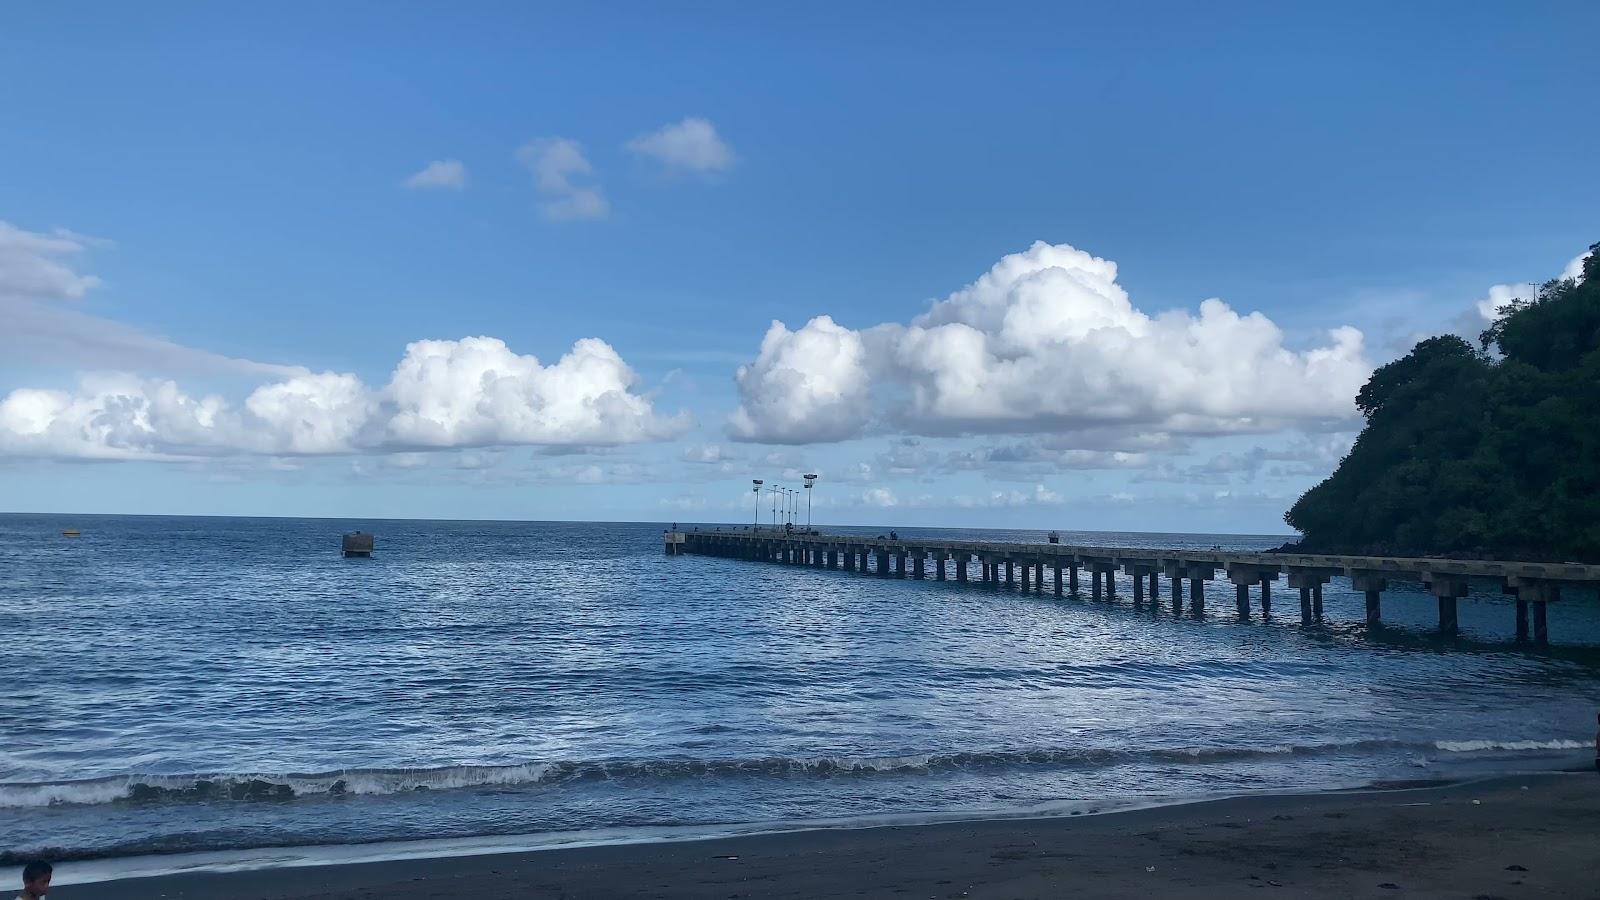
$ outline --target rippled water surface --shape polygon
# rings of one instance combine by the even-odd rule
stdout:
[[[1361,601],[1340,579],[1328,587],[1325,621],[1306,628],[1281,581],[1271,617],[1239,621],[1228,582],[1211,585],[1205,619],[1173,614],[1170,601],[1134,609],[1126,582],[1114,604],[722,559],[662,556],[659,525],[22,516],[0,516],[0,632],[8,641],[0,717],[0,852],[73,856],[676,825],[1065,808],[1064,803],[1337,785],[1566,764],[1588,751],[1600,688],[1600,615],[1587,592],[1551,608],[1551,651],[1512,645],[1512,607],[1492,584],[1461,605],[1462,638],[1432,639],[1433,600],[1412,585],[1385,594],[1385,628],[1368,634]],[[1069,543],[1261,549],[1281,537],[1066,534]],[[377,532],[379,553],[370,561],[339,558],[338,534],[358,527]],[[950,537],[1040,540],[1038,533],[949,532]]]

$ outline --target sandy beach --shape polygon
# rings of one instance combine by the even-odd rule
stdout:
[[[1600,776],[1586,772],[1506,777],[1455,785],[1357,792],[1246,797],[1093,816],[803,832],[728,839],[214,874],[200,873],[69,886],[51,893],[60,900],[143,898],[236,899],[473,897],[478,898],[779,898],[854,897],[986,898],[1105,897],[1231,898],[1246,895],[1461,898],[1600,898]]]

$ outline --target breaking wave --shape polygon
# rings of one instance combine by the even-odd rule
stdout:
[[[1584,749],[1590,745],[1580,741],[1558,739],[1543,741],[1524,740],[1512,741],[1477,740],[1455,741],[1436,741],[1434,747],[1439,750],[1449,752],[1512,751],[1567,750]]]
[[[1568,750],[1587,746],[1579,741],[1440,741],[1429,743],[1369,740],[1326,744],[1121,750],[1088,748],[857,757],[839,756],[796,758],[621,760],[598,762],[533,762],[511,765],[352,769],[315,773],[140,774],[64,782],[0,783],[0,808],[119,803],[238,801],[287,801],[299,798],[399,794],[409,792],[493,787],[516,788],[588,780],[668,780],[680,778],[850,777],[1029,767],[1100,767],[1144,763],[1199,765],[1285,756],[1314,756],[1391,751],[1446,752]]]

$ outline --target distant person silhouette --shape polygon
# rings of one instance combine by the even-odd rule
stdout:
[[[45,897],[49,890],[53,869],[49,863],[41,860],[36,860],[27,863],[22,870],[23,890],[18,896],[16,900],[38,900]]]

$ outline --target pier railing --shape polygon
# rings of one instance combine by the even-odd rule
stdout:
[[[1570,563],[1275,553],[952,540],[920,537],[875,538],[836,534],[800,534],[748,529],[672,532],[668,551],[805,565],[889,577],[928,579],[930,561],[936,581],[950,577],[946,564],[953,564],[954,580],[1045,592],[1048,568],[1055,595],[1079,596],[1079,569],[1090,574],[1092,599],[1115,598],[1117,570],[1131,576],[1134,603],[1159,599],[1160,577],[1167,577],[1174,609],[1182,611],[1184,579],[1188,579],[1190,613],[1204,615],[1204,584],[1222,572],[1233,585],[1240,615],[1249,614],[1251,589],[1256,588],[1262,610],[1270,610],[1272,584],[1283,574],[1290,588],[1298,590],[1303,621],[1310,622],[1322,616],[1322,588],[1334,577],[1348,577],[1354,589],[1365,594],[1367,622],[1376,627],[1381,621],[1381,596],[1391,581],[1420,582],[1438,601],[1440,631],[1457,632],[1457,600],[1469,593],[1469,580],[1495,579],[1504,593],[1515,596],[1518,640],[1528,640],[1532,613],[1532,640],[1548,643],[1547,604],[1561,598],[1563,589],[1600,584],[1600,566]],[[970,567],[976,567],[977,579],[968,578]]]

